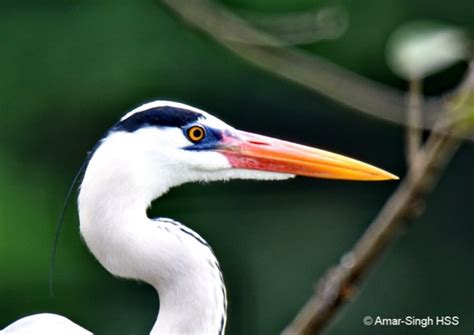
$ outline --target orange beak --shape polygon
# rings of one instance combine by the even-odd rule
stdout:
[[[277,172],[303,176],[331,179],[374,181],[385,180],[398,180],[398,177],[386,171],[354,159],[326,151],[264,136],[241,131],[234,131],[233,133],[224,133],[217,151],[226,156],[233,168],[237,168]]]

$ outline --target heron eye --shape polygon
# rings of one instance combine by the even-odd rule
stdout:
[[[200,126],[192,126],[186,131],[187,136],[191,142],[195,143],[199,142],[205,138],[206,133],[204,128]]]

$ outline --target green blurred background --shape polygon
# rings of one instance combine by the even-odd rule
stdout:
[[[45,311],[58,313],[99,334],[144,334],[152,328],[159,305],[155,292],[149,285],[117,279],[106,272],[87,250],[80,237],[74,200],[68,212],[59,245],[54,297],[49,297],[48,284],[49,261],[54,231],[69,184],[88,151],[111,124],[132,107],[154,99],[172,99],[200,107],[239,128],[321,147],[364,160],[404,176],[403,128],[347,110],[310,91],[255,68],[195,30],[189,29],[158,1],[1,1],[0,19],[0,259],[0,329],[20,317]],[[398,183],[359,183],[298,178],[281,182],[238,181],[205,185],[188,185],[175,189],[154,204],[150,215],[175,218],[202,234],[213,247],[222,266],[230,301],[227,334],[275,334],[288,323],[312,292],[313,283],[351,247],[376,214]],[[471,334],[474,330],[474,232],[472,215],[474,147],[468,142],[455,157],[434,193],[429,197],[427,210],[390,250],[369,277],[356,301],[346,306],[327,334]],[[336,41],[318,42],[305,48],[336,63],[377,80],[403,89],[406,85],[389,72],[384,55],[387,38],[399,25],[417,18],[441,20],[473,31],[474,6],[470,0],[444,2],[400,0],[362,0],[337,2],[347,10],[351,21],[346,34]],[[361,322],[364,315],[390,317],[460,316],[459,327],[365,327]],[[278,13],[309,9],[336,2],[308,0],[229,0],[224,3],[232,8]],[[439,94],[451,88],[460,78],[467,65],[459,64],[427,81],[426,93]]]

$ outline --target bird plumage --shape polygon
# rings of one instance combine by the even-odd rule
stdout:
[[[25,317],[11,324],[0,332],[1,335],[79,335],[92,335],[92,333],[83,328],[64,317],[56,314],[44,313],[40,314],[37,314]]]
[[[79,195],[79,213],[81,234],[92,253],[107,270],[116,276],[142,280],[155,287],[160,297],[160,311],[153,330],[178,333],[219,334],[224,326],[226,300],[218,264],[210,247],[197,233],[175,222],[149,219],[146,215],[146,210],[154,199],[159,197],[171,188],[186,182],[217,180],[236,178],[283,178],[288,176],[270,172],[232,169],[226,158],[215,152],[187,150],[195,145],[187,139],[182,130],[191,125],[185,122],[177,127],[183,118],[181,108],[174,110],[160,104],[149,105],[145,111],[131,113],[109,132],[92,156],[83,179]],[[233,130],[229,126],[202,111],[197,118],[185,119],[193,124],[197,121],[208,129]],[[157,123],[156,108],[165,108],[165,123]],[[121,124],[133,123],[133,129],[122,130]],[[140,121],[142,126],[138,125],[134,118]]]
[[[136,108],[127,114],[109,130],[90,155],[80,189],[78,203],[81,235],[91,252],[106,269],[115,276],[140,280],[152,285],[159,294],[160,310],[151,333],[172,334],[222,334],[225,328],[227,303],[224,283],[218,262],[208,243],[194,231],[175,221],[163,218],[149,219],[146,212],[151,203],[172,188],[188,182],[239,179],[273,180],[290,178],[297,174],[317,177],[368,180],[378,180],[394,178],[391,174],[358,161],[324,151],[237,130],[205,112],[183,104],[165,101],[156,101]],[[31,334],[24,329],[44,329],[48,325],[53,329],[64,327],[64,334],[89,333],[63,317],[43,313],[22,319],[3,330],[8,334]]]

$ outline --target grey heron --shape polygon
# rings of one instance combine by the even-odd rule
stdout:
[[[398,179],[394,175],[375,167],[347,157],[310,147],[238,130],[202,110],[179,103],[166,101],[154,101],[134,109],[118,121],[100,141],[89,157],[81,185],[78,200],[80,231],[89,250],[109,272],[116,276],[144,281],[156,288],[160,301],[160,309],[151,334],[223,334],[225,330],[227,302],[225,286],[218,262],[209,244],[199,234],[169,218],[148,218],[146,211],[152,202],[173,187],[190,182],[238,179],[273,180],[287,179],[297,175],[323,178],[357,180],[377,180]],[[4,329],[1,335],[22,334],[90,334],[90,332],[61,316],[53,314],[37,314],[20,319]]]

